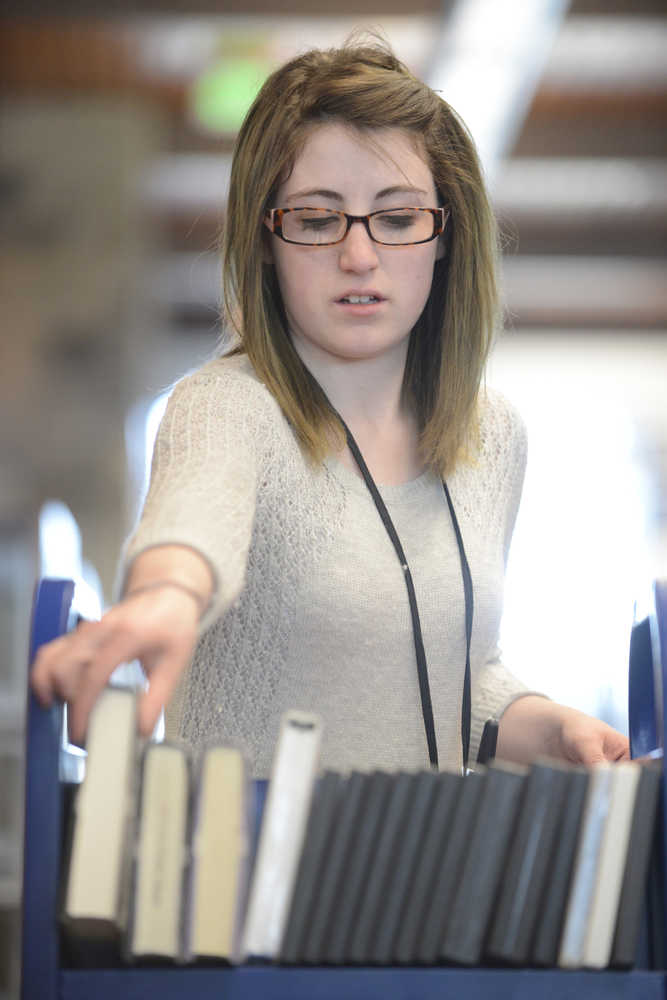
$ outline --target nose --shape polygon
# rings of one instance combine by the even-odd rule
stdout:
[[[344,240],[340,245],[340,266],[343,270],[361,273],[375,268],[379,264],[375,245],[361,221],[354,221],[351,226]]]

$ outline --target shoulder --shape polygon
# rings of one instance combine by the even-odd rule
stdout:
[[[476,444],[458,463],[451,480],[456,503],[474,525],[480,536],[489,535],[502,539],[507,546],[520,501],[526,465],[526,435],[524,423],[515,407],[498,391],[485,387],[480,393],[478,401],[478,432]]]
[[[527,446],[527,436],[524,422],[518,410],[501,392],[494,388],[484,387],[480,393],[478,410],[479,442],[480,458],[494,464],[499,463],[505,466],[508,461],[516,464],[522,472],[526,462]]]
[[[273,396],[257,376],[245,353],[212,359],[195,371],[181,378],[175,385],[170,396],[170,403],[174,405],[197,401],[206,405],[207,409],[219,409],[221,413],[233,412],[240,418],[251,412],[255,417],[270,416],[275,417],[281,412]]]

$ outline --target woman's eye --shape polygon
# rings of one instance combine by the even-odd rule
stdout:
[[[416,213],[408,212],[402,212],[398,213],[389,213],[382,215],[376,217],[377,223],[388,228],[399,229],[404,229],[414,224],[416,220]]]
[[[301,216],[299,220],[302,229],[309,230],[325,230],[328,228],[335,228],[338,224],[338,217],[334,215],[318,215],[311,216]]]

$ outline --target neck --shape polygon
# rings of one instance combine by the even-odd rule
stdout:
[[[405,364],[405,350],[401,351],[399,357],[394,355],[360,359],[336,359],[328,358],[324,361],[299,345],[297,349],[304,363],[319,383],[333,406],[340,414],[356,435],[355,427],[374,426],[378,428],[402,421],[405,417],[401,399]]]
[[[328,358],[323,365],[299,351],[303,360],[351,431],[373,476],[379,484],[394,485],[414,479],[424,469],[419,454],[419,438],[416,418],[413,412],[404,406],[401,398],[405,360],[405,351],[399,365],[396,359],[385,355],[379,358],[354,360]],[[356,463],[346,445],[338,457],[343,463],[358,473]]]

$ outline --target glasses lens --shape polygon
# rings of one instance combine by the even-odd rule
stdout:
[[[309,245],[317,245],[331,243],[340,239],[345,231],[346,223],[345,216],[333,210],[301,208],[285,212],[282,219],[282,228],[284,237],[293,242]]]
[[[434,228],[434,219],[430,212],[412,208],[401,208],[373,214],[370,218],[370,227],[373,238],[384,244],[397,245],[413,243],[429,240],[433,236]]]

